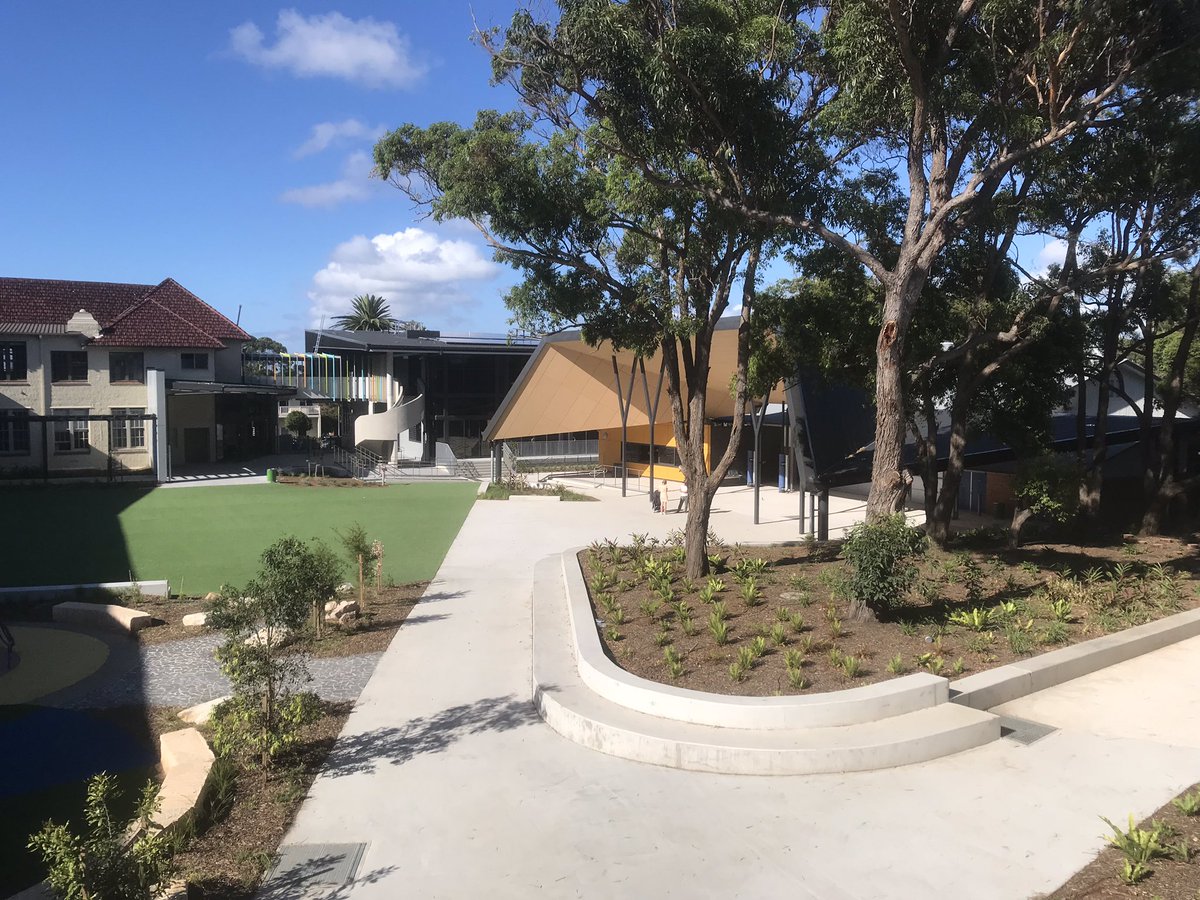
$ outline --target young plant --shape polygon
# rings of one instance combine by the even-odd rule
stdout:
[[[776,610],[775,617],[777,622],[785,624],[790,621],[792,614],[788,608],[784,607],[778,607]]]
[[[669,673],[673,679],[677,679],[683,674],[684,670],[682,659],[676,649],[671,646],[666,646],[663,651],[663,656]]]
[[[1012,652],[1017,655],[1025,655],[1031,652],[1033,648],[1033,641],[1028,632],[1022,628],[1018,627],[1009,626],[1006,630],[1005,634]]]
[[[1200,815],[1200,787],[1195,791],[1181,795],[1172,801],[1172,805],[1180,812],[1184,815],[1189,817]]]
[[[785,667],[789,669],[797,669],[802,667],[803,663],[803,654],[798,651],[789,649],[784,652],[784,659]]]
[[[783,622],[778,622],[771,628],[770,635],[770,639],[775,646],[784,646],[787,642],[787,632]]]
[[[831,638],[836,639],[841,636],[843,629],[841,619],[835,618],[829,622],[829,631]]]
[[[224,641],[214,652],[233,689],[229,709],[239,713],[242,727],[228,731],[243,743],[230,751],[256,751],[264,769],[280,753],[292,746],[298,738],[299,726],[292,701],[296,687],[309,678],[304,657],[283,646],[288,639],[298,633],[314,609],[322,609],[327,598],[333,596],[341,576],[341,562],[325,545],[315,542],[307,544],[294,537],[284,537],[268,547],[261,556],[259,574],[241,591],[225,586],[209,612],[209,623],[226,634]]]
[[[802,654],[809,654],[817,645],[816,638],[811,634],[806,634],[799,640],[798,647]]]
[[[907,673],[907,666],[901,654],[897,654],[889,660],[886,668],[889,673],[898,676]]]
[[[987,631],[991,626],[991,613],[988,609],[981,607],[976,607],[968,611],[959,611],[951,614],[949,618],[950,623],[978,632]]]
[[[648,598],[641,603],[639,607],[644,616],[650,619],[653,619],[662,605],[661,601],[652,598]]]
[[[731,664],[729,668],[730,679],[736,682],[740,682],[745,679],[747,672],[747,667],[743,665],[740,659]]]
[[[623,635],[615,625],[609,625],[605,632],[607,640],[613,643],[623,640]]]
[[[919,626],[917,623],[910,620],[902,620],[899,624],[902,633],[906,636],[911,637],[916,636],[919,630]]]
[[[50,886],[59,897],[80,898],[110,898],[114,900],[139,900],[156,896],[169,880],[172,871],[170,841],[161,830],[152,827],[152,819],[159,809],[158,787],[152,780],[143,787],[131,819],[123,819],[113,813],[121,794],[114,777],[102,772],[89,779],[83,817],[88,830],[82,835],[71,832],[70,823],[60,825],[48,820],[29,840],[28,847],[41,856]],[[130,842],[128,836],[132,833],[138,835]]]
[[[754,576],[749,576],[743,581],[740,594],[747,607],[751,607],[759,605],[762,601],[762,597],[761,590]]]
[[[712,604],[711,615],[717,617],[723,621],[729,618],[729,614],[725,604],[721,601],[717,601]]]
[[[835,646],[829,649],[828,658],[832,666],[840,668],[841,667],[844,656],[841,650]]]
[[[758,657],[754,652],[753,646],[743,646],[738,649],[738,663],[748,672],[757,661]]]
[[[856,603],[878,612],[898,607],[903,604],[905,595],[915,582],[918,572],[914,560],[925,552],[927,540],[923,533],[909,526],[901,513],[879,521],[856,525],[850,531],[842,547],[842,554],[849,564],[848,591]]]
[[[1039,637],[1041,644],[1052,645],[1063,644],[1069,642],[1070,638],[1070,632],[1069,628],[1065,622],[1060,620],[1054,620],[1048,624],[1046,628]]]
[[[798,634],[804,631],[806,626],[802,617],[798,614],[794,614],[790,617],[789,622],[794,632]]]
[[[965,663],[963,657],[958,657],[954,662],[951,670],[954,675],[962,675],[965,669]]]
[[[728,642],[729,636],[729,630],[726,621],[713,613],[709,618],[708,627],[717,644],[723,646]]]
[[[1063,623],[1069,623],[1072,618],[1072,604],[1067,598],[1060,598],[1053,601],[1049,604],[1050,611],[1053,618],[1056,622]]]
[[[611,625],[619,626],[625,624],[626,618],[623,608],[618,604],[608,611],[608,618]]]
[[[940,675],[944,668],[945,664],[945,660],[940,656],[937,656],[930,660],[927,666],[928,671],[935,675]]]
[[[657,634],[655,638],[655,642],[658,647],[663,648],[671,644],[672,640],[670,632],[664,629]]]
[[[686,636],[691,637],[697,633],[697,629],[693,617],[690,615],[680,615],[679,620],[680,626],[683,632]]]
[[[756,637],[751,641],[750,650],[756,660],[765,655],[767,648],[767,640],[761,635]]]
[[[859,677],[862,673],[863,669],[861,659],[852,655],[846,655],[842,657],[840,666],[844,674],[849,678],[853,679]]]
[[[786,676],[791,687],[796,690],[803,690],[808,687],[808,682],[801,669],[796,668],[786,668]]]

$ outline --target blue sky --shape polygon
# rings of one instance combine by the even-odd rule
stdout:
[[[474,17],[481,27],[508,23],[514,0],[403,0],[387,4],[344,2],[332,7],[241,2],[77,2],[65,3],[0,3],[0,117],[0,274],[8,276],[154,283],[169,275],[233,318],[255,335],[270,335],[298,350],[304,330],[344,310],[352,296],[369,291],[388,297],[396,314],[448,332],[504,332],[507,316],[500,298],[514,275],[496,264],[469,225],[424,220],[395,188],[368,178],[372,142],[385,128],[451,119],[469,125],[479,107],[510,108],[508,91],[490,87],[487,55],[470,41]]]
[[[382,128],[452,119],[468,124],[480,106],[510,106],[505,90],[488,87],[488,57],[470,42],[472,11],[481,25],[507,23],[514,4],[484,0],[319,6],[218,2],[0,3],[0,120],[6,124],[0,146],[0,275],[152,283],[170,275],[230,316],[255,334],[269,334],[296,348],[306,327],[340,310],[352,295],[371,289],[390,298],[395,311],[448,331],[505,331],[506,315],[499,297],[513,276],[495,264],[470,228],[424,221],[395,188],[367,178],[372,141]]]

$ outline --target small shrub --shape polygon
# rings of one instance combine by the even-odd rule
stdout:
[[[743,582],[740,594],[746,606],[751,607],[759,605],[762,601],[762,597],[761,590],[754,576],[749,576]]]
[[[82,835],[71,832],[69,824],[61,825],[48,821],[29,840],[28,847],[40,855],[47,870],[49,883],[57,895],[66,898],[104,898],[108,900],[146,900],[168,881],[171,871],[169,842],[162,832],[151,828],[150,824],[159,807],[158,786],[149,781],[143,789],[131,820],[125,821],[113,815],[112,809],[121,796],[115,778],[102,772],[88,781],[84,815],[88,831]],[[126,849],[126,832],[132,824],[139,828],[140,835]]]
[[[709,617],[708,627],[717,644],[723,646],[728,642],[729,636],[729,630],[726,621],[714,613]]]
[[[959,611],[950,615],[948,622],[978,632],[986,631],[991,625],[991,613],[987,608],[977,607],[967,611]]]
[[[786,676],[791,687],[796,690],[804,690],[808,685],[807,680],[802,671],[796,668],[788,668],[786,671]]]
[[[746,676],[747,670],[739,660],[732,663],[729,667],[729,674],[731,679],[735,682],[740,682],[744,680]]]
[[[623,640],[623,635],[615,625],[610,625],[606,630],[606,636],[609,641],[615,643]]]
[[[785,651],[784,656],[785,667],[789,669],[794,669],[802,667],[803,663],[803,654],[796,650],[789,649]]]
[[[835,646],[829,649],[828,658],[832,666],[840,668],[841,667],[844,656],[841,650]]]
[[[722,601],[717,601],[712,604],[711,615],[716,617],[723,621],[727,620],[729,616],[728,610]]]
[[[836,639],[842,634],[843,629],[841,619],[835,618],[829,622],[829,631],[831,638]]]
[[[841,664],[841,668],[844,674],[849,678],[853,679],[858,677],[863,673],[862,660],[852,655],[847,655],[842,657]]]
[[[930,660],[926,667],[933,675],[940,675],[945,667],[945,661],[941,656],[937,656]]]
[[[1172,801],[1172,805],[1180,812],[1184,815],[1189,817],[1200,815],[1200,788],[1197,788],[1195,791],[1181,795]]]
[[[655,644],[661,648],[668,646],[672,641],[669,631],[663,630],[658,633],[655,638]]]
[[[683,674],[684,670],[682,659],[674,647],[669,646],[664,648],[663,655],[669,673],[673,679],[677,679]]]
[[[851,529],[843,545],[842,554],[849,564],[848,590],[852,598],[876,612],[894,609],[902,605],[904,596],[914,583],[919,571],[913,560],[924,553],[927,543],[924,533],[909,527],[903,515],[898,514],[872,524],[862,523]]]
[[[783,623],[778,622],[771,628],[770,635],[770,639],[775,646],[781,646],[787,643],[787,632]]]
[[[904,661],[902,655],[898,654],[889,660],[886,668],[889,673],[898,676],[907,673],[907,666]]]
[[[765,655],[767,648],[767,642],[765,638],[761,636],[757,636],[751,641],[750,648],[754,659],[756,660]]]
[[[798,647],[801,653],[806,654],[810,653],[813,650],[817,643],[816,638],[810,634],[806,634],[799,640]]]
[[[1072,605],[1069,599],[1064,598],[1060,598],[1051,602],[1049,607],[1053,619],[1060,623],[1069,623],[1072,618]]]
[[[680,616],[679,620],[681,629],[686,636],[691,637],[697,633],[697,628],[693,618],[690,614],[685,616]]]
[[[963,657],[958,657],[952,665],[952,673],[956,675],[962,675],[965,669],[965,663]]]
[[[802,617],[798,614],[794,614],[790,617],[789,622],[794,632],[798,634],[804,631],[806,626]]]
[[[610,624],[617,626],[624,625],[626,618],[623,608],[618,604],[608,612]]]

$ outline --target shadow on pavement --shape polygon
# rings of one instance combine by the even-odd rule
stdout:
[[[374,771],[377,764],[387,762],[393,765],[401,765],[420,755],[441,752],[466,736],[492,731],[501,732],[512,730],[541,721],[530,700],[511,695],[480,699],[472,703],[452,707],[428,717],[418,717],[401,726],[381,728],[355,735],[344,735],[338,739],[327,760],[323,774],[334,778]]]

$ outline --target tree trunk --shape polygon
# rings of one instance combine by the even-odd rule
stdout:
[[[684,532],[684,541],[686,554],[685,565],[685,574],[687,578],[697,581],[707,576],[709,570],[707,555],[707,539],[711,507],[711,499],[702,494],[693,495],[689,487],[689,500],[687,510],[687,517]]]
[[[866,521],[876,522],[898,512],[902,507],[907,488],[911,483],[911,475],[902,470],[905,417],[902,373],[905,341],[913,300],[918,297],[924,280],[911,272],[906,278],[898,278],[886,289],[884,305],[884,321],[877,342],[875,443],[871,487],[866,506]]]
[[[934,516],[938,492],[937,465],[937,420],[932,398],[927,396],[924,400],[925,414],[925,432],[920,444],[921,475],[923,484],[924,506],[927,528]]]
[[[1176,477],[1178,462],[1178,448],[1175,433],[1175,422],[1182,394],[1186,368],[1200,323],[1200,263],[1192,270],[1188,302],[1185,313],[1186,321],[1175,355],[1171,362],[1170,376],[1163,390],[1163,413],[1154,460],[1156,472],[1139,532],[1144,535],[1159,534],[1166,520],[1172,502],[1182,491]]]
[[[1010,549],[1016,549],[1020,544],[1020,534],[1023,527],[1033,515],[1030,509],[1018,507],[1014,509],[1014,513],[1010,527],[1008,545]]]
[[[967,416],[970,394],[961,378],[951,409],[950,438],[947,464],[932,520],[926,531],[938,545],[944,546],[950,538],[952,519],[965,466],[965,455]]]

